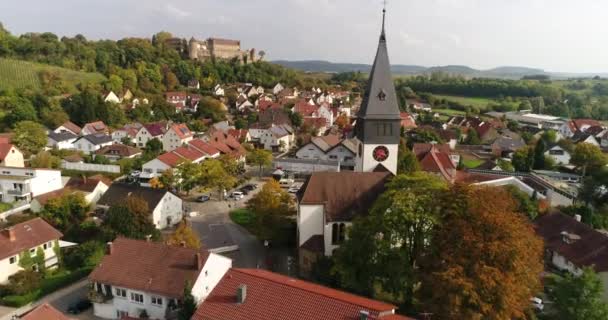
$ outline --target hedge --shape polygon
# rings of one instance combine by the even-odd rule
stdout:
[[[47,276],[47,278],[43,279],[40,288],[34,291],[24,295],[11,295],[1,298],[0,303],[3,305],[11,307],[21,307],[59,289],[67,286],[87,276],[92,270],[90,267],[75,270],[71,272],[53,276]]]

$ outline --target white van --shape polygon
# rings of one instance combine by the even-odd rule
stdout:
[[[294,182],[294,180],[293,179],[285,178],[279,181],[280,186],[286,188],[290,187]]]

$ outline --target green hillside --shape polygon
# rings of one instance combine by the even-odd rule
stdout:
[[[0,90],[11,88],[15,89],[24,88],[30,88],[36,90],[42,89],[42,84],[40,74],[41,71],[47,71],[63,84],[69,91],[74,91],[77,83],[98,83],[104,81],[105,77],[101,74],[97,73],[90,73],[72,70],[64,68],[42,64],[18,60],[0,58]]]

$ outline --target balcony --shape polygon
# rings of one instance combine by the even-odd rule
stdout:
[[[29,188],[25,188],[21,189],[13,189],[7,190],[7,194],[9,195],[18,196],[25,196],[30,193],[30,192]]]
[[[109,303],[113,300],[113,296],[110,292],[110,294],[106,294],[102,292],[100,292],[94,289],[90,289],[87,296],[90,301],[94,303]]]

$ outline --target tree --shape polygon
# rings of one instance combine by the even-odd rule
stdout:
[[[512,172],[516,170],[515,169],[511,162],[501,159],[500,158],[497,162],[497,165],[504,171]]]
[[[348,116],[347,118],[346,114],[341,114],[336,118],[335,123],[340,129],[344,129],[345,128],[350,124],[349,121]]]
[[[45,147],[47,143],[47,139],[45,130],[43,126],[35,122],[31,121],[23,121],[16,124],[14,129],[14,133],[12,141],[17,147],[27,155],[36,154]]]
[[[462,185],[458,185],[451,188],[445,197],[436,201],[443,204],[440,217],[441,223],[434,226],[432,251],[425,255],[420,267],[424,271],[420,293],[423,311],[433,312],[433,318],[442,319],[506,319],[523,318],[525,312],[529,307],[529,298],[537,294],[540,289],[540,276],[543,269],[543,242],[536,235],[531,223],[523,215],[516,213],[516,204],[504,188],[479,188]]]
[[[467,131],[467,136],[464,143],[468,145],[478,145],[482,142],[481,141],[477,132],[474,128],[469,128],[468,133]]]
[[[247,160],[251,165],[255,165],[259,167],[259,178],[262,174],[262,168],[268,166],[272,164],[272,158],[273,160],[272,154],[269,150],[261,149],[254,149],[247,154]]]
[[[187,194],[199,184],[201,176],[201,165],[190,161],[186,161],[178,165],[175,171],[175,178],[176,183],[180,189],[186,191]]]
[[[158,179],[159,185],[155,188],[166,188],[168,189],[173,188],[176,186],[178,178],[175,173],[173,169],[168,169],[164,171]]]
[[[288,110],[288,114],[292,125],[297,128],[301,126],[303,122],[303,118],[301,114],[297,112],[294,112],[290,110]]]
[[[543,132],[542,138],[546,143],[546,144],[550,146],[554,145],[557,141],[557,132],[554,130],[547,130]]]
[[[120,235],[131,238],[140,239],[144,239],[150,235],[153,239],[160,239],[160,233],[149,219],[149,211],[147,203],[139,197],[135,196],[130,196],[125,205],[110,207],[106,215],[103,225],[108,231],[115,235]]]
[[[399,174],[411,174],[420,171],[420,165],[416,156],[413,152],[408,149],[406,145],[402,143],[400,146],[399,151],[398,163],[397,170]]]
[[[419,172],[411,175],[398,175],[387,186],[387,190],[375,201],[369,216],[355,221],[346,241],[336,252],[334,271],[338,276],[342,285],[359,293],[368,295],[376,289],[396,297],[401,297],[406,308],[412,307],[414,289],[419,281],[419,271],[417,267],[421,259],[430,249],[432,228],[439,220],[439,206],[435,205],[437,198],[448,189],[444,181],[428,173]]]
[[[60,230],[65,232],[70,228],[78,228],[80,224],[85,220],[89,207],[82,193],[77,192],[75,193],[66,193],[58,197],[52,198],[48,200],[40,214],[45,220]]]
[[[551,299],[555,310],[554,315],[556,319],[583,320],[599,320],[608,318],[608,304],[604,301],[603,294],[603,286],[602,281],[598,275],[590,268],[584,268],[582,274],[578,276],[567,273],[563,276],[556,275],[552,277],[548,287],[550,288],[549,293]]]
[[[167,241],[167,244],[171,245],[178,246],[184,245],[186,247],[195,249],[199,249],[201,246],[200,240],[196,234],[188,224],[187,220],[182,220],[179,224],[177,228],[174,233],[173,232]]]
[[[148,140],[148,141],[145,146],[144,151],[152,155],[158,155],[162,152],[163,148],[163,144],[162,143],[158,138],[153,138],[155,139]]]
[[[533,168],[536,169],[545,169],[545,156],[544,154],[546,150],[546,145],[544,139],[539,139],[536,144],[536,145],[534,149],[534,161]]]
[[[529,172],[532,168],[534,164],[534,154],[529,146],[518,150],[513,154],[512,164],[516,171],[523,172]]]
[[[237,182],[237,178],[228,173],[224,167],[221,161],[214,159],[209,159],[200,164],[200,169],[199,184],[205,188],[212,189],[216,189],[223,197],[223,192],[233,187]]]
[[[604,166],[608,163],[608,159],[602,152],[600,148],[594,145],[587,143],[580,143],[575,146],[574,152],[571,158],[570,162],[575,165],[582,169],[582,175],[585,176],[588,170],[594,171]]]
[[[33,158],[30,162],[31,167],[36,168],[43,168],[56,169],[60,168],[61,159],[57,157],[52,155],[49,151],[39,151]]]
[[[196,310],[196,302],[194,297],[192,294],[192,287],[189,281],[187,281],[184,286],[184,291],[182,301],[180,308],[178,312],[178,320],[190,320],[194,314]]]
[[[255,214],[255,221],[257,233],[256,236],[262,239],[275,239],[280,232],[282,232],[280,226],[286,219],[296,214],[295,204],[291,195],[281,188],[278,182],[274,179],[265,183],[260,191],[247,201],[247,208]]]
[[[79,245],[69,252],[65,257],[65,263],[67,267],[71,269],[75,269],[83,267],[95,267],[101,260],[104,256],[106,252],[106,246],[104,243],[97,241],[88,241]]]

